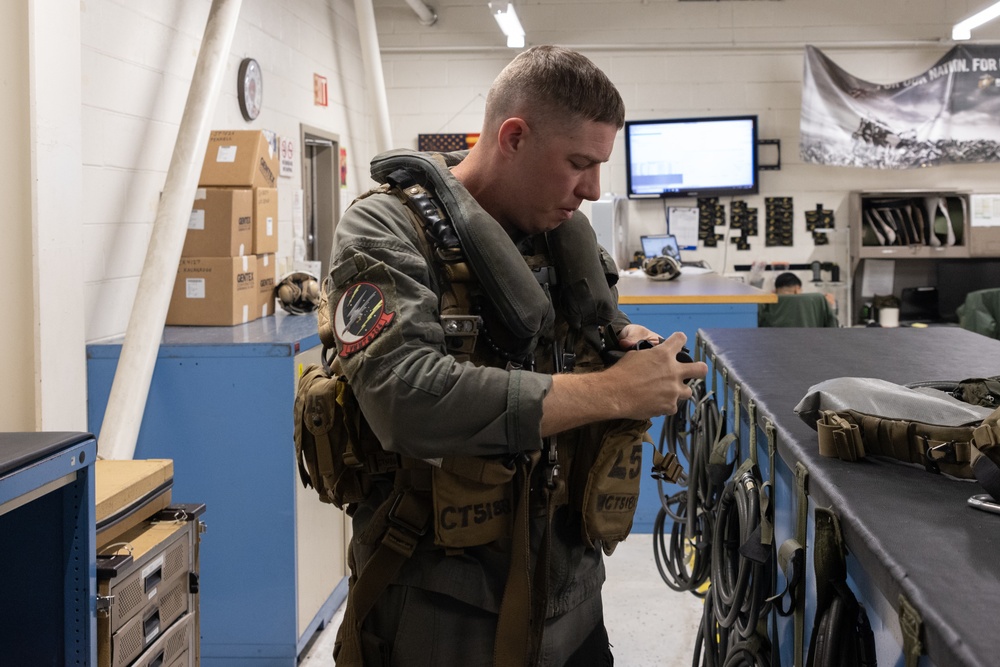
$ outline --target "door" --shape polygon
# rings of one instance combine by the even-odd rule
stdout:
[[[321,281],[328,273],[334,231],[339,218],[339,135],[303,125],[301,129],[302,142],[303,238],[296,240],[293,250],[293,259],[320,262],[321,269],[318,275]]]

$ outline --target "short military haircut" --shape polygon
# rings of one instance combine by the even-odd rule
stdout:
[[[793,287],[800,287],[802,284],[801,280],[793,273],[789,272],[784,272],[776,277],[774,285],[775,289],[779,289]]]
[[[487,96],[485,122],[487,128],[495,128],[508,118],[516,116],[531,116],[532,120],[543,122],[552,121],[559,123],[588,120],[610,124],[620,129],[624,125],[625,109],[621,96],[606,74],[581,53],[561,47],[547,45],[530,48],[516,56],[496,78]]]

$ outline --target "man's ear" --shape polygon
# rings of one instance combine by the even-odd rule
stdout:
[[[513,117],[505,120],[501,125],[497,133],[500,152],[505,156],[510,157],[520,149],[524,140],[526,139],[530,132],[530,128],[524,120],[517,117]]]

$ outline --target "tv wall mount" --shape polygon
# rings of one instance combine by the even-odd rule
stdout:
[[[781,154],[780,149],[781,143],[781,139],[758,139],[758,146],[776,146],[776,162],[772,164],[762,164],[758,163],[758,170],[781,170]],[[758,152],[758,161],[760,157],[759,150]]]

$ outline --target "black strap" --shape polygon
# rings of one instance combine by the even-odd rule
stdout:
[[[985,455],[980,455],[973,464],[973,472],[978,482],[996,501],[1000,502],[1000,467],[991,459]]]

